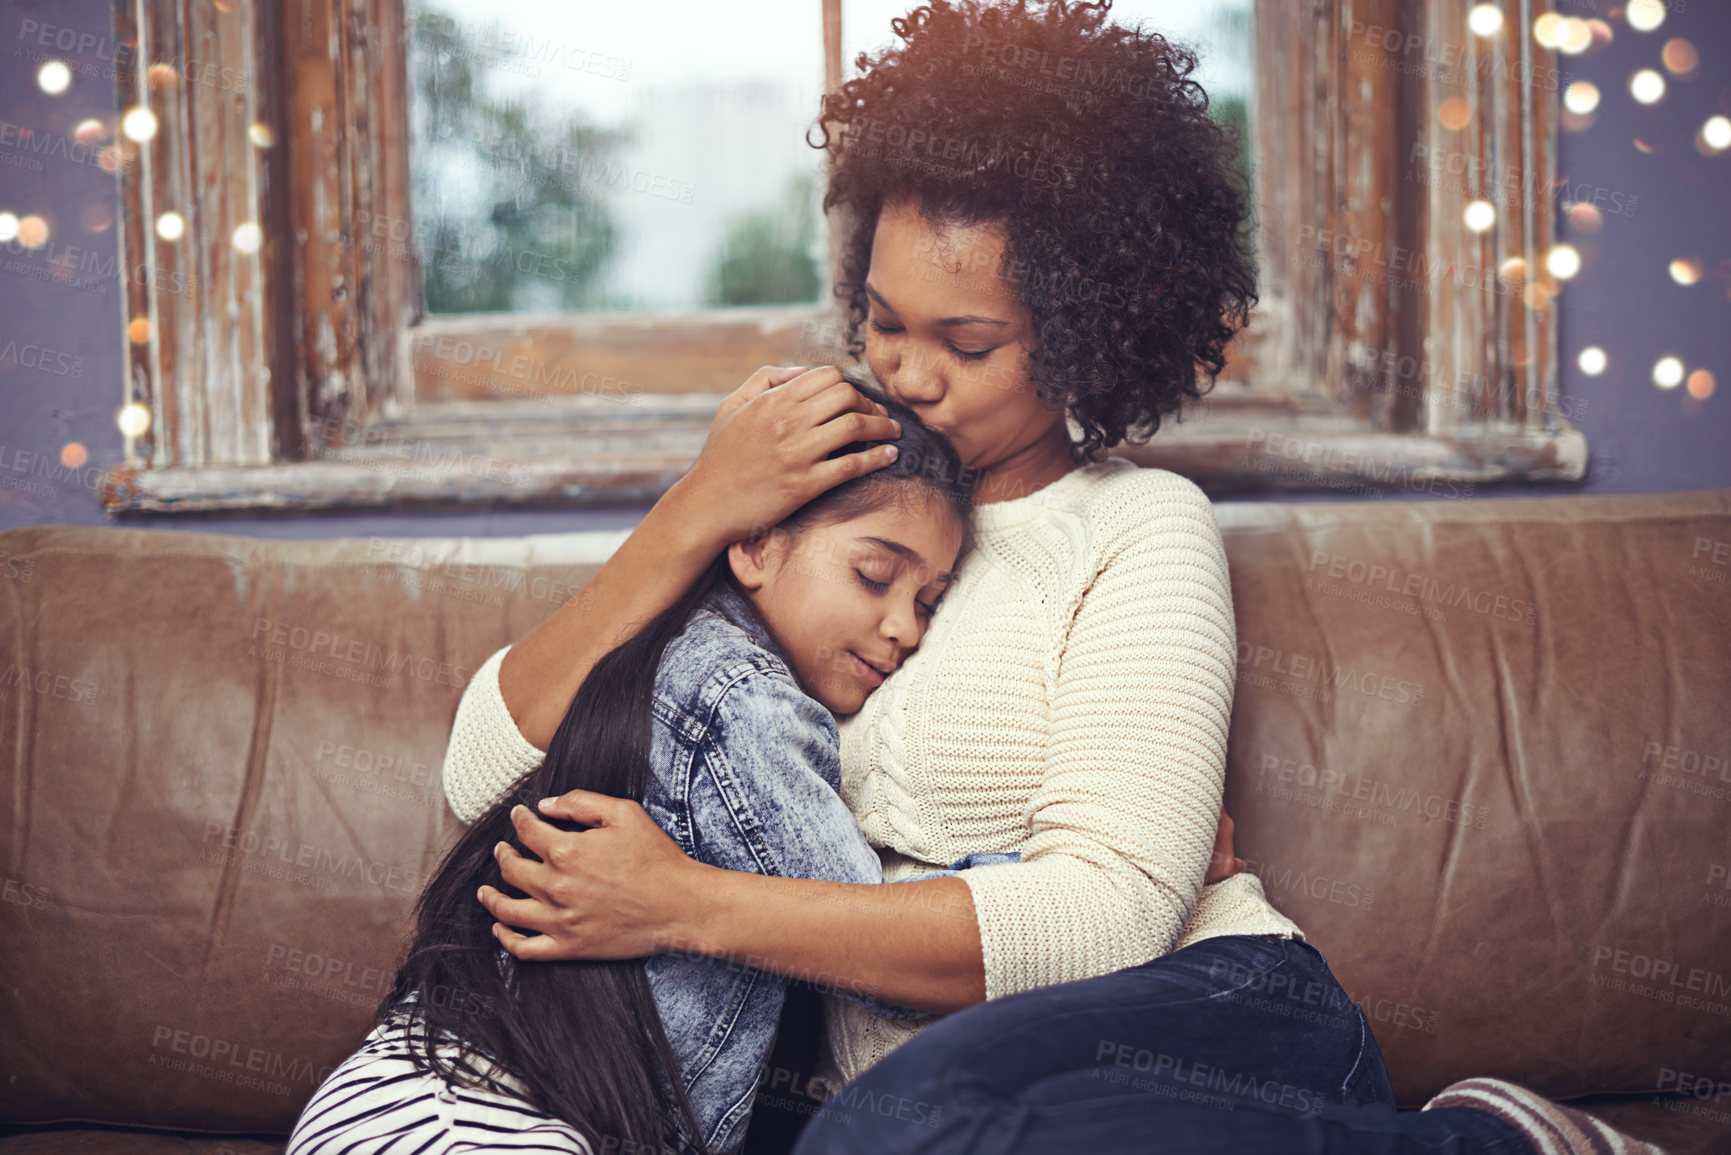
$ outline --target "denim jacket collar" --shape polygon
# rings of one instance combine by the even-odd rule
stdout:
[[[717,614],[745,631],[754,643],[766,649],[786,663],[786,655],[757,615],[755,608],[737,588],[724,578],[717,581],[701,603],[701,607]]]

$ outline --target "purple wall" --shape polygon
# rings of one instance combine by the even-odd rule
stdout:
[[[1590,237],[1563,230],[1586,256],[1586,267],[1560,298],[1565,410],[1587,437],[1593,461],[1584,485],[1480,488],[1477,493],[1643,493],[1731,486],[1731,154],[1703,158],[1694,147],[1695,134],[1709,115],[1731,115],[1731,5],[1711,0],[1671,0],[1669,17],[1656,33],[1640,34],[1615,19],[1616,42],[1602,53],[1559,59],[1565,80],[1591,79],[1604,95],[1593,127],[1561,137],[1561,168],[1576,199],[1596,200],[1605,211],[1603,231]],[[116,258],[116,180],[68,145],[76,123],[116,115],[108,0],[0,0],[0,212],[48,216],[53,226],[53,251],[0,243],[0,529],[42,524],[117,524],[102,513],[91,487],[100,468],[122,457],[115,416],[123,395],[122,301],[110,270]],[[626,527],[641,516],[641,508],[128,518],[125,524],[290,537],[393,535],[501,535]],[[1640,107],[1628,96],[1627,77],[1638,68],[1660,68],[1660,49],[1671,37],[1686,37],[1698,48],[1701,63],[1691,79],[1670,78],[1667,98],[1655,108]],[[1669,353],[1714,374],[1718,390],[1705,401],[1653,387],[1653,362]],[[45,96],[36,83],[36,51],[67,60],[74,68],[73,86],[61,96]],[[1682,255],[1701,258],[1707,276],[1688,289],[1673,282],[1666,267]],[[1574,365],[1579,349],[1596,343],[1610,354],[1610,370],[1594,379]],[[89,449],[86,466],[73,472],[59,465],[60,449],[71,441]],[[1591,17],[1611,0],[1560,0],[1563,13]],[[78,269],[71,284],[51,279],[50,259]],[[73,52],[37,43],[44,31],[69,38]],[[79,52],[75,35],[86,33],[101,43]]]

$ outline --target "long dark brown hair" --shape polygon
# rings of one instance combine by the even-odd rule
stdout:
[[[734,580],[724,552],[678,600],[598,661],[575,694],[541,764],[462,834],[417,899],[414,936],[393,987],[378,1009],[376,1023],[388,1022],[408,995],[415,1063],[452,1083],[518,1095],[532,1107],[572,1124],[597,1149],[708,1151],[654,1003],[641,960],[521,963],[502,951],[490,930],[494,919],[475,897],[486,883],[515,898],[525,895],[504,882],[492,849],[503,840],[530,858],[510,819],[511,808],[578,788],[643,801],[650,777],[652,694],[662,654],[715,584]],[[852,519],[906,497],[906,487],[917,484],[946,503],[965,527],[970,523],[973,497],[961,461],[948,440],[924,426],[915,414],[863,380],[849,377],[859,391],[882,403],[902,425],[896,462],[832,488],[803,506],[779,526],[790,533]],[[522,1091],[501,1084],[488,1067],[497,1068],[519,1083]],[[854,452],[879,443],[855,442],[831,455]],[[564,830],[584,829],[575,823],[554,821]]]

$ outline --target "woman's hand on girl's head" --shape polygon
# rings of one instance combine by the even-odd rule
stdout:
[[[721,403],[697,462],[677,486],[707,526],[721,527],[729,541],[740,540],[782,521],[803,504],[840,482],[886,465],[895,458],[886,446],[827,460],[830,452],[856,440],[895,440],[900,425],[850,385],[833,365],[810,369],[763,367]]]
[[[491,886],[481,887],[478,897],[497,921],[493,933],[508,952],[525,961],[634,958],[679,948],[684,922],[683,904],[695,890],[692,873],[712,869],[688,857],[635,801],[577,789],[542,804],[542,813],[588,825],[591,829],[570,833],[541,820],[526,807],[516,807],[511,815],[520,840],[539,860],[522,855],[507,843],[499,843],[495,852],[505,881],[528,897],[514,900]],[[512,928],[540,932],[528,936]]]

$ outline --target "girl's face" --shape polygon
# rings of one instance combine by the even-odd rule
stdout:
[[[733,572],[759,611],[806,692],[838,716],[856,713],[872,690],[918,646],[933,608],[950,580],[963,539],[962,522],[942,500],[916,490],[905,500],[853,519],[804,529],[794,539],[778,527],[754,543],[734,543],[728,551]]]
[[[992,226],[932,226],[906,201],[884,207],[876,227],[866,288],[870,306],[865,328],[866,360],[877,380],[897,399],[913,408],[927,425],[949,437],[969,469],[1020,473],[1068,449],[1069,439],[1062,413],[1041,404],[1030,381],[1030,357],[1035,343],[1030,312],[999,270],[1006,246],[1002,231]]]

